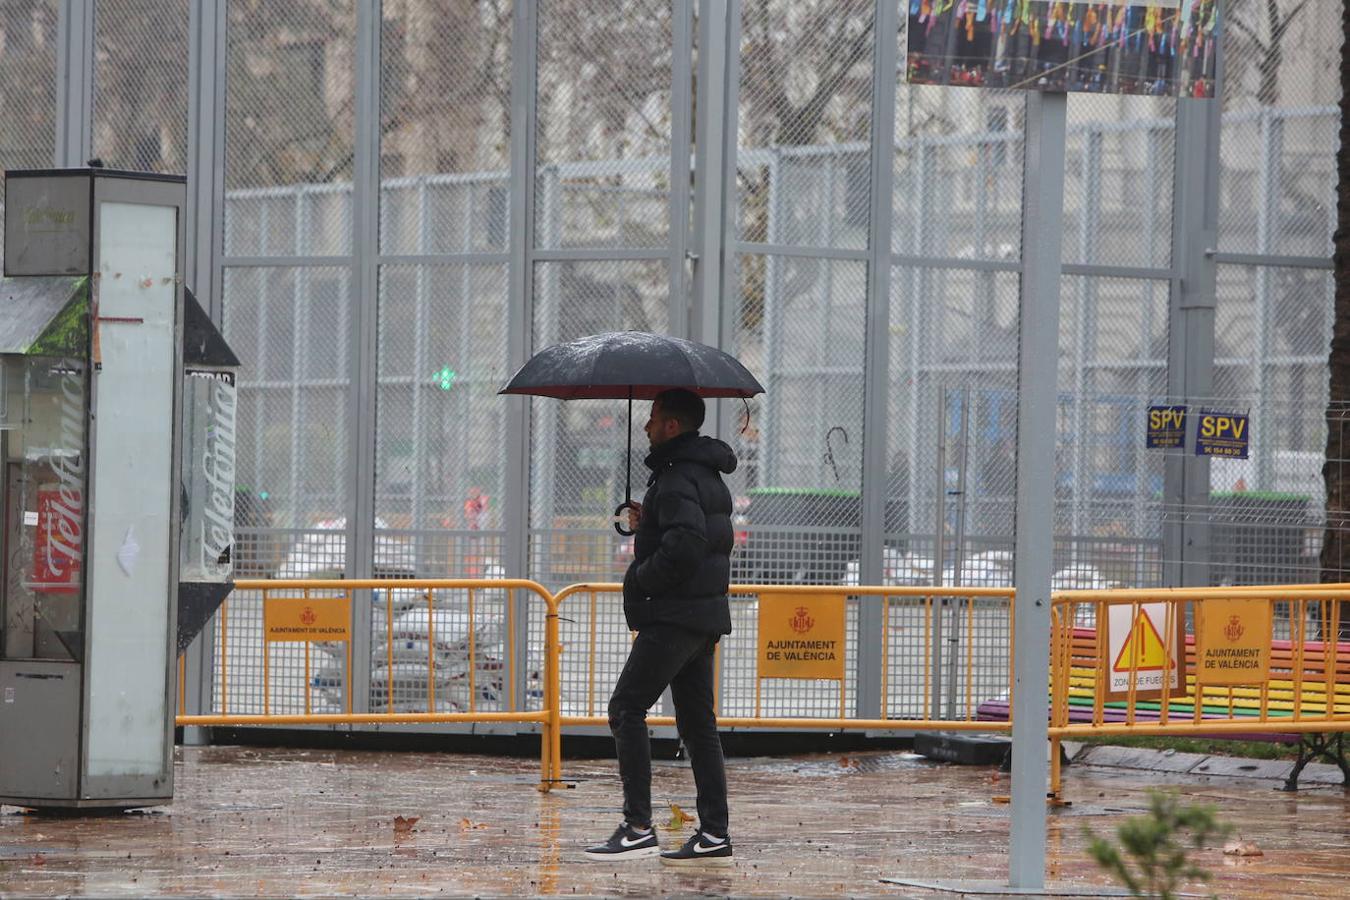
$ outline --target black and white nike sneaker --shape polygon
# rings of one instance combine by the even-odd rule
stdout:
[[[729,837],[720,838],[706,834],[699,829],[680,849],[661,853],[661,863],[669,866],[730,867],[733,863],[733,850]]]
[[[589,859],[602,861],[613,860],[623,860],[654,856],[660,852],[659,841],[654,828],[641,832],[623,821],[606,843],[587,848],[584,852],[584,856]]]

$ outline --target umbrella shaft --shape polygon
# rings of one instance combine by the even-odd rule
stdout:
[[[630,386],[628,400],[627,445],[627,453],[625,459],[626,472],[625,495],[625,504],[631,503],[631,480],[632,416],[633,390]]]

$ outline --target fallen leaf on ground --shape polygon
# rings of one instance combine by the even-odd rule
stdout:
[[[1225,855],[1241,856],[1243,857],[1264,856],[1263,852],[1255,842],[1246,840],[1235,840],[1227,842],[1224,846],[1223,851]]]
[[[841,756],[838,761],[841,767],[851,767],[855,766],[855,762],[846,756]]]
[[[681,809],[677,804],[670,802],[669,805],[672,813],[671,818],[666,826],[667,830],[681,830],[685,824],[694,821],[694,817]]]
[[[482,823],[476,823],[467,818],[462,818],[460,822],[460,828],[461,832],[486,829],[488,826]]]
[[[419,821],[420,817],[410,817],[396,816],[393,823],[395,833],[405,833],[410,832],[415,824]]]
[[[45,865],[46,861],[46,857],[41,853],[33,853],[31,860],[32,864],[39,866]]]

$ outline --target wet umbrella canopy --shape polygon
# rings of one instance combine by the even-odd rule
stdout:
[[[737,359],[715,348],[689,340],[642,332],[630,331],[597,334],[547,348],[528,360],[500,392],[565,399],[628,399],[629,471],[626,476],[625,500],[615,511],[616,516],[631,505],[631,442],[632,400],[650,400],[666,389],[684,388],[706,398],[746,398],[763,392],[763,387]],[[616,522],[615,527],[622,535],[629,533]]]

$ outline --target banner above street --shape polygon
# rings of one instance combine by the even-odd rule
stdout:
[[[1009,89],[1212,98],[1215,88],[1215,68],[1220,32],[1217,0],[1169,0],[1147,4],[1035,0],[909,0],[907,78],[908,83]]]

